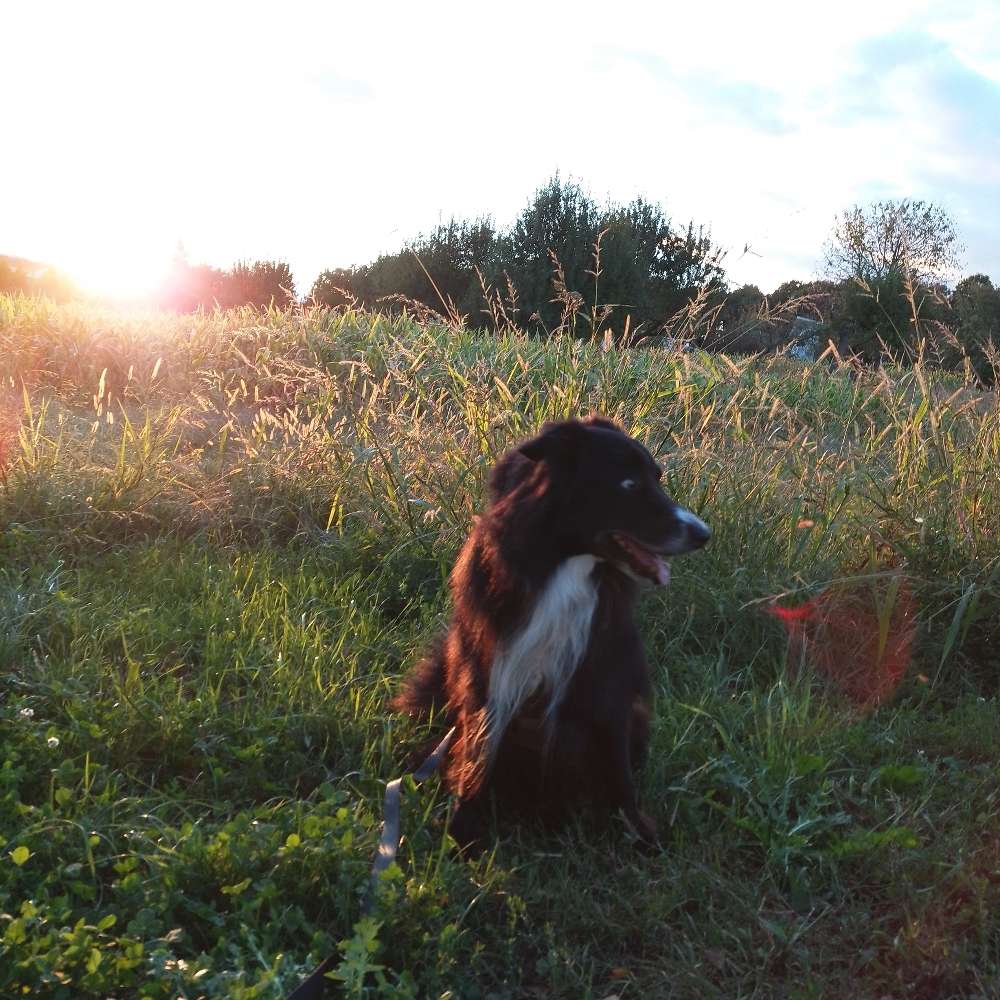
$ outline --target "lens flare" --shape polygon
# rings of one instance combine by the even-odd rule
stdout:
[[[915,630],[915,608],[912,592],[901,576],[893,576],[860,582],[847,582],[833,586],[797,607],[773,606],[765,610],[785,626],[792,660],[810,667],[827,678],[859,708],[871,709],[886,701],[897,688],[911,662]]]

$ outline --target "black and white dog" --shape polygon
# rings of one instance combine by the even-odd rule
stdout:
[[[650,685],[647,664],[632,613],[640,580],[664,586],[670,577],[668,558],[702,547],[712,535],[706,523],[668,498],[660,484],[661,470],[645,448],[608,420],[591,417],[545,425],[539,435],[506,454],[491,472],[489,509],[477,518],[450,577],[454,612],[446,635],[409,676],[394,706],[416,717],[440,708],[457,730],[444,767],[444,782],[458,800],[450,831],[461,845],[473,844],[485,833],[486,807],[492,795],[500,809],[521,810],[558,823],[583,801],[621,811],[644,841],[655,840],[655,824],[639,810],[633,774],[646,755]]]

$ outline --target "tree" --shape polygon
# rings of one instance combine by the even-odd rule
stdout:
[[[368,278],[374,294],[380,298],[397,294],[417,301],[438,312],[450,313],[453,308],[461,315],[477,316],[483,304],[479,275],[490,279],[496,271],[497,239],[492,219],[486,217],[470,221],[453,219],[436,227],[428,234],[419,234],[396,254],[381,257],[368,268]]]
[[[996,288],[989,277],[983,274],[975,274],[964,279],[957,284],[951,298],[951,303],[961,329],[976,339],[984,340],[991,337],[1000,344],[1000,289]]]
[[[633,325],[655,326],[663,323],[681,309],[703,288],[722,289],[721,250],[713,246],[710,235],[705,228],[690,222],[684,230],[676,230],[659,205],[637,198],[625,206],[608,206],[602,213],[600,224],[606,234],[602,244],[602,297],[605,301],[620,303],[624,312],[631,313]]]
[[[594,242],[602,228],[599,208],[577,182],[563,181],[557,173],[535,193],[510,230],[501,238],[500,263],[513,281],[526,317],[536,317],[544,327],[551,329],[558,324],[563,308],[553,290],[553,254],[562,269],[564,286],[572,293],[579,293],[589,283],[594,286],[587,274],[591,267]]]
[[[706,285],[722,286],[721,252],[713,246],[709,232],[691,223],[684,229],[676,230],[659,205],[638,198],[625,205],[595,203],[576,182],[562,180],[557,174],[537,191],[510,230],[499,241],[498,266],[511,278],[520,300],[522,316],[553,330],[569,301],[599,317],[606,314],[605,306],[617,307],[605,324],[620,331],[628,314],[633,330],[641,325],[652,331],[667,321]],[[600,268],[595,270],[595,244],[600,243]],[[561,268],[557,289],[553,282],[555,261]]]
[[[79,290],[66,274],[48,265],[16,257],[0,256],[0,293],[15,293],[20,292],[26,295],[43,296],[55,301],[61,302],[79,296]]]
[[[913,313],[904,276],[899,271],[891,271],[877,279],[867,280],[860,278],[845,281],[843,322],[847,328],[847,341],[851,351],[869,362],[874,363],[883,359],[887,349],[891,355],[898,357],[915,354],[915,332],[912,328]]]
[[[294,283],[288,263],[268,261],[238,262],[231,270],[225,271],[206,265],[191,265],[182,247],[179,247],[174,259],[171,273],[161,289],[158,298],[163,307],[182,312],[190,312],[200,309],[228,308],[249,305],[259,308],[267,308],[273,305],[280,308],[288,305],[294,300]]]
[[[825,248],[826,273],[835,280],[856,279],[870,285],[901,278],[908,272],[914,282],[928,282],[946,277],[947,273],[957,266],[960,248],[954,225],[945,211],[936,205],[918,200],[905,199],[881,201],[864,208],[857,206],[845,211],[836,219],[832,233]]]
[[[721,254],[705,228],[691,224],[676,230],[659,206],[639,198],[627,204],[598,205],[577,182],[565,181],[557,174],[536,191],[510,229],[498,231],[489,217],[468,221],[454,219],[410,241],[399,250],[360,267],[323,272],[312,287],[313,300],[335,307],[352,298],[365,307],[386,308],[386,299],[399,298],[388,307],[398,308],[409,299],[439,312],[450,312],[452,307],[478,325],[516,323],[538,330],[554,330],[567,315],[590,320],[573,326],[582,334],[610,327],[620,332],[628,315],[632,331],[640,326],[653,333],[703,289],[722,289]],[[490,293],[484,301],[483,283]]]
[[[294,281],[288,264],[284,262],[268,261],[240,262],[224,275],[219,304],[225,307],[249,305],[259,308],[277,307],[282,309],[294,300]]]
[[[996,349],[1000,347],[1000,288],[995,287],[989,277],[983,274],[975,274],[964,279],[957,284],[951,298],[951,306],[956,324],[955,337],[959,350],[967,355],[978,377],[987,383],[994,383],[998,374],[995,369]]]
[[[333,307],[356,304],[368,306],[370,297],[368,284],[365,280],[365,268],[336,268],[323,271],[315,280],[311,289],[310,298],[318,305]]]
[[[175,261],[170,274],[160,291],[158,298],[162,307],[179,312],[192,312],[198,309],[211,310],[220,304],[226,275],[223,271],[207,265],[190,265],[185,258],[178,257]]]
[[[883,357],[887,350],[894,356],[917,356],[920,341],[932,324],[939,323],[940,299],[936,286],[957,266],[960,248],[954,225],[945,211],[936,205],[919,200],[881,201],[865,207],[856,206],[839,215],[824,251],[827,276],[844,283],[842,322],[851,349],[872,362]]]
[[[836,282],[821,279],[805,282],[794,279],[783,282],[767,297],[771,307],[795,306],[797,312],[820,319],[824,322],[829,322],[833,316],[838,305],[838,298],[842,290]]]
[[[31,294],[31,281],[23,266],[25,262],[17,258],[0,256],[0,293],[18,293]]]
[[[366,308],[385,308],[385,299],[395,297],[416,302],[438,312],[448,312],[453,305],[459,314],[477,317],[483,304],[479,275],[488,281],[496,274],[497,236],[491,219],[487,217],[470,221],[452,220],[436,227],[427,234],[419,234],[395,253],[382,255],[370,264],[349,268],[337,268],[322,272],[312,286],[311,296],[319,305],[338,306],[353,300]]]

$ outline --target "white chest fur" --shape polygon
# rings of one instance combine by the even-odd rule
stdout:
[[[563,698],[569,683],[586,649],[597,599],[597,589],[591,575],[598,558],[592,555],[581,555],[570,558],[561,564],[539,595],[525,624],[500,647],[492,666],[485,720],[488,755],[495,750],[507,726],[518,710],[530,696],[540,689],[548,691],[546,720],[551,719]]]

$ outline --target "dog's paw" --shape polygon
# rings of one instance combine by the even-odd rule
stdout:
[[[448,827],[448,832],[455,841],[463,856],[474,858],[481,852],[487,829],[486,821],[481,810],[473,806],[463,804],[459,804],[452,817]]]

